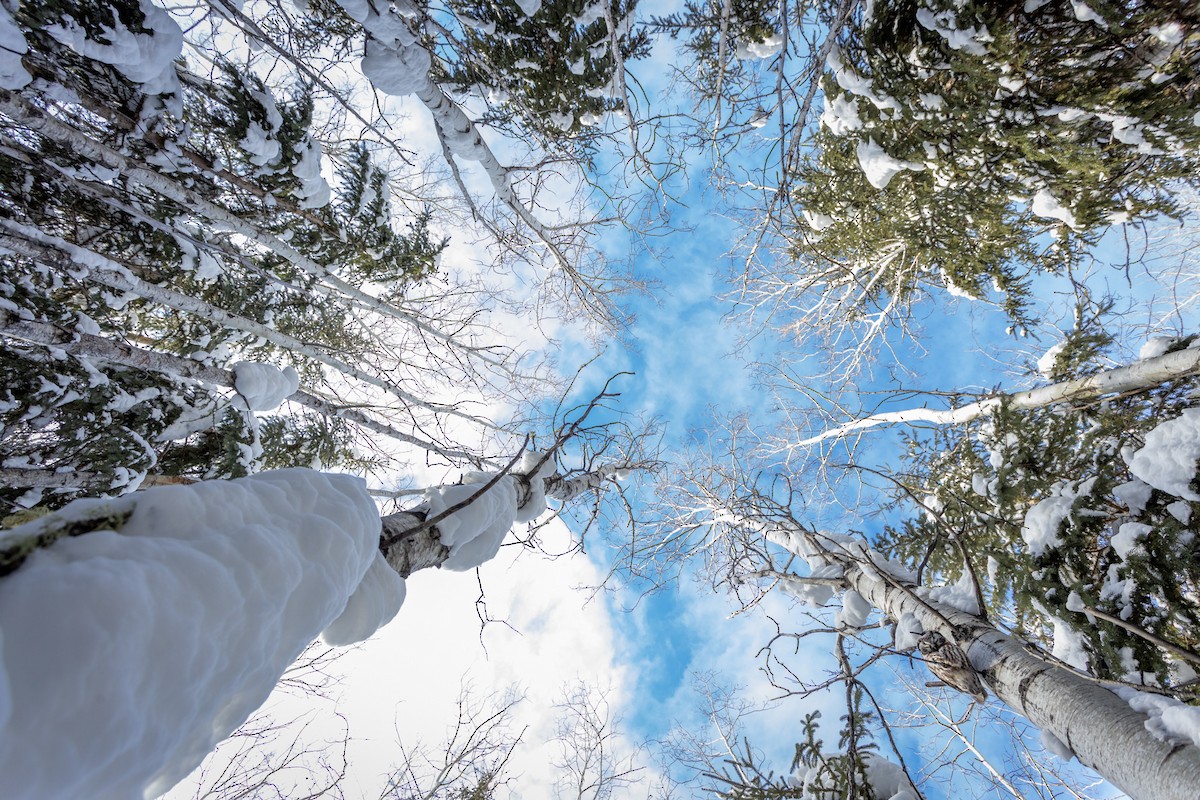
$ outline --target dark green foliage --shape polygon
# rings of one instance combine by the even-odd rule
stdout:
[[[1013,321],[1026,323],[1028,279],[1033,272],[1061,272],[1115,220],[1138,221],[1177,210],[1172,197],[1177,181],[1196,183],[1200,130],[1193,121],[1200,39],[1193,35],[1173,44],[1162,40],[1196,33],[1200,11],[1182,4],[1091,4],[1107,24],[1078,20],[1070,3],[1050,2],[1028,12],[1023,5],[941,0],[879,0],[870,18],[856,17],[843,28],[824,83],[826,107],[839,106],[816,135],[814,150],[796,168],[793,201],[808,217],[793,220],[793,255],[873,275],[872,302],[882,293],[908,301],[925,288],[947,286],[981,298],[996,293]],[[873,145],[892,158],[914,166],[872,186],[860,164],[859,150]],[[1053,219],[1051,197],[1074,219],[1070,226]]]
[[[492,96],[489,113],[481,120],[487,124],[521,127],[550,142],[586,144],[587,131],[610,111],[625,111],[623,99],[612,95],[616,65],[611,51],[610,34],[599,4],[585,0],[546,0],[532,17],[527,17],[515,1],[452,0],[450,6],[463,25],[463,47],[442,65],[444,72],[434,78],[460,91],[479,90]],[[636,0],[615,0],[610,6],[621,33],[618,37],[622,58],[630,60],[648,55],[650,42],[644,30],[631,30]]]
[[[397,235],[390,222],[391,211],[385,173],[373,165],[367,148],[360,143],[353,146],[337,173],[345,190],[334,202],[332,211],[340,226],[347,233],[346,240],[327,244],[332,248],[343,248],[337,255],[346,270],[358,279],[394,287],[432,275],[436,270],[438,256],[449,242],[445,239],[435,242],[429,229],[430,214],[426,212],[409,224],[407,236]]]
[[[970,429],[910,439],[907,466],[897,476],[896,506],[919,509],[903,522],[887,529],[878,542],[885,552],[923,570],[926,579],[956,580],[963,572],[964,554],[981,580],[989,610],[1029,639],[1060,644],[1078,636],[1093,675],[1141,682],[1138,672],[1168,687],[1178,679],[1165,652],[1135,631],[1140,630],[1194,652],[1200,649],[1200,558],[1194,526],[1200,505],[1149,487],[1131,473],[1127,459],[1144,444],[1148,432],[1193,406],[1197,380],[1187,379],[1158,386],[1146,392],[1087,404],[1020,411],[1006,405]],[[1069,337],[1054,366],[1055,379],[1078,377],[1097,371],[1108,339],[1101,332],[1085,329]],[[1122,625],[1085,614],[1084,606],[1121,620]],[[1045,528],[1055,533],[1048,541],[1035,533]]]

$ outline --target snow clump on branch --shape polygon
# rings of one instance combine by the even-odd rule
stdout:
[[[143,15],[141,27],[149,33],[135,33],[123,24],[114,9],[112,27],[103,27],[103,39],[92,37],[74,18],[64,17],[63,24],[47,26],[44,30],[59,42],[70,47],[82,56],[111,65],[131,81],[142,84],[146,94],[177,94],[180,86],[173,62],[182,54],[183,32],[167,11],[146,0],[140,0],[140,10]]]
[[[456,571],[466,571],[479,566],[496,555],[505,537],[514,524],[532,521],[546,510],[545,479],[554,472],[554,460],[538,452],[526,452],[512,474],[501,476],[494,485],[485,490],[485,486],[496,477],[496,473],[472,472],[464,474],[461,484],[434,488],[427,491],[428,512],[427,519],[438,517],[460,503],[470,503],[437,522],[441,543],[450,549],[449,557],[441,564],[441,568]],[[519,485],[523,481],[528,483],[528,491],[523,493]]]
[[[1190,408],[1183,411],[1181,416],[1158,425],[1146,435],[1145,446],[1135,452],[1129,462],[1130,471],[1138,478],[1155,488],[1187,500],[1200,501],[1200,494],[1192,489],[1200,456],[1200,408]]]
[[[267,411],[275,409],[286,399],[297,392],[299,387],[299,375],[291,365],[281,369],[271,364],[254,362],[238,362],[231,367],[235,380],[235,390],[243,397],[250,411]]]
[[[266,699],[286,668],[319,633],[340,645],[365,638],[396,615],[405,595],[404,580],[385,565],[379,552],[380,518],[361,478],[291,468],[236,480],[154,488],[115,500],[79,500],[52,515],[4,533],[0,547],[67,525],[74,534],[37,549],[0,583],[0,767],[8,800],[66,800],[95,794],[98,786],[106,797],[135,798],[158,796],[192,771],[218,742],[230,734]]]

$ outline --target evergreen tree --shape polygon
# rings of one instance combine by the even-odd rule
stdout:
[[[587,144],[589,130],[600,126],[609,112],[629,113],[618,87],[613,47],[619,48],[622,62],[648,55],[650,43],[647,33],[634,27],[635,0],[600,1],[568,0],[481,2],[477,0],[453,0],[449,5],[462,30],[461,45],[437,67],[436,80],[459,91],[479,91],[489,103],[489,110],[479,122],[533,132],[542,142]],[[609,13],[616,30],[609,30]]]
[[[1200,15],[1181,4],[1093,4],[1090,16],[1068,2],[1017,3],[881,0],[843,26],[824,66],[825,108],[813,150],[794,166],[791,201],[798,207],[790,233],[794,258],[839,265],[844,279],[867,286],[861,306],[868,309],[888,297],[905,302],[934,287],[998,300],[1015,322],[1028,323],[1028,278],[1032,272],[1062,272],[1111,225],[1177,211],[1171,196],[1175,182],[1195,182],[1200,141],[1191,99],[1197,89]]]
[[[11,475],[0,495],[7,505],[55,507],[76,495],[128,491],[147,476],[236,477],[259,468],[352,461],[353,429],[341,417],[276,416],[259,420],[248,403],[224,390],[167,370],[107,362],[19,338],[11,323],[32,322],[120,341],[215,368],[252,360],[295,369],[304,383],[323,381],[323,369],[365,360],[376,346],[357,320],[365,307],[402,296],[408,286],[432,273],[444,244],[430,235],[428,214],[411,219],[407,235],[393,230],[385,175],[373,166],[365,145],[351,144],[334,193],[322,175],[323,147],[312,135],[313,101],[308,87],[297,80],[281,93],[250,71],[217,57],[208,75],[191,71],[199,59],[182,60],[182,31],[166,11],[140,0],[104,5],[70,1],[22,5],[10,15],[28,47],[21,62],[30,73],[1,98],[0,225],[4,348],[0,349],[0,446],[7,467],[27,473],[26,480]],[[385,286],[383,292],[365,293],[368,282]]]
[[[681,42],[683,50],[695,66],[697,72],[692,77],[692,84],[703,99],[712,100],[728,93],[731,85],[741,84],[744,73],[753,59],[772,56],[778,52],[781,44],[779,4],[760,0],[734,0],[730,2],[687,0],[682,11],[650,18],[647,29],[658,35],[666,35]]]
[[[908,437],[908,463],[896,476],[896,507],[918,510],[902,522],[886,529],[879,542],[885,551],[922,570],[927,581],[956,583],[968,568],[978,580],[990,611],[1032,641],[1038,641],[1075,666],[1102,678],[1163,687],[1186,699],[1194,693],[1186,687],[1200,662],[1200,594],[1200,556],[1192,527],[1198,497],[1185,487],[1171,487],[1139,465],[1138,455],[1161,427],[1188,425],[1194,410],[1195,378],[1187,378],[1092,403],[1018,411],[1007,403],[966,429],[943,431],[932,437]],[[1095,373],[1111,343],[1104,333],[1086,325],[1068,336],[1054,355],[1051,378],[1059,381]],[[1185,349],[1191,338],[1171,346]]]

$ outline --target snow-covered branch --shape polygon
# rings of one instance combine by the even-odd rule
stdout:
[[[997,395],[951,409],[919,408],[880,413],[854,420],[791,444],[794,448],[808,446],[832,439],[840,439],[856,432],[879,426],[899,423],[914,424],[953,425],[968,422],[988,414],[1005,402],[1015,409],[1041,408],[1063,403],[1095,400],[1109,395],[1145,390],[1168,382],[1200,373],[1200,348],[1190,348],[1147,359],[1126,366],[1104,371],[1085,377],[1005,395]]]
[[[204,365],[194,360],[137,347],[131,344],[77,331],[68,332],[50,324],[18,320],[0,309],[0,334],[14,339],[55,347],[74,355],[151,371],[179,378],[194,380],[216,387],[236,389],[237,379],[233,371]],[[344,407],[302,390],[298,390],[285,399],[330,418],[340,418],[373,432],[448,458],[475,462],[479,457],[468,451],[428,441],[404,432],[393,426],[375,419],[353,408]]]

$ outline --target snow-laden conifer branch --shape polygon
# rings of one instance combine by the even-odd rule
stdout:
[[[58,348],[71,354],[185,379],[196,380],[212,386],[234,389],[237,380],[231,371],[202,364],[194,360],[137,347],[131,344],[77,331],[67,331],[51,324],[17,320],[7,312],[0,310],[0,334],[24,341]],[[330,418],[340,418],[371,431],[450,459],[458,459],[474,463],[480,459],[476,454],[419,438],[373,418],[353,408],[348,408],[299,389],[288,400]]]
[[[432,56],[423,46],[409,21],[388,6],[379,11],[373,4],[359,0],[344,0],[341,4],[349,16],[361,25],[366,33],[363,71],[378,91],[397,96],[415,94],[432,116],[437,134],[443,146],[460,159],[477,162],[487,177],[498,200],[522,221],[551,255],[559,268],[568,277],[574,294],[598,321],[611,328],[617,324],[616,311],[590,277],[583,275],[548,228],[518,196],[512,185],[510,170],[501,163],[476,126],[459,105],[452,100],[432,78]]]
[[[1004,403],[1015,409],[1035,409],[1063,403],[1095,400],[1110,395],[1148,390],[1164,383],[1200,373],[1200,348],[1188,348],[1080,378],[1014,393],[997,395],[950,409],[915,408],[876,414],[851,421],[789,445],[793,447],[805,447],[832,439],[841,439],[853,433],[875,427],[899,423],[912,424],[953,425],[972,421],[990,413]]]
[[[509,169],[502,165],[475,125],[460,107],[437,84],[428,73],[431,60],[427,53],[414,53],[424,49],[410,32],[400,32],[408,23],[387,7],[381,12],[371,4],[357,1],[343,4],[350,16],[362,25],[367,35],[368,57],[391,59],[384,69],[407,73],[400,79],[406,91],[399,92],[378,81],[379,73],[373,71],[368,76],[380,91],[391,94],[414,93],[428,109],[434,121],[436,131],[444,147],[459,158],[477,162],[488,178],[498,200],[522,221],[551,255],[559,268],[568,278],[576,297],[596,320],[611,328],[617,325],[617,313],[593,278],[582,273],[547,227],[517,195],[513,188]],[[237,6],[227,0],[215,0],[221,13],[245,28],[246,32],[269,46],[283,59],[307,74],[310,69],[272,39]],[[343,97],[326,86],[333,96],[349,108]],[[459,182],[460,190],[466,193],[466,186]],[[325,85],[317,75],[311,79]],[[371,48],[378,48],[372,57]]]
[[[346,375],[383,390],[405,403],[411,414],[415,408],[422,408],[433,413],[453,416],[487,428],[500,429],[495,424],[453,407],[424,401],[390,381],[367,372],[337,357],[268,326],[223,310],[201,300],[142,280],[134,275],[131,270],[107,257],[36,229],[11,220],[0,219],[0,228],[8,233],[0,235],[0,242],[24,256],[53,265],[65,271],[85,271],[87,279],[117,290],[130,292],[176,310],[191,313],[218,323],[228,328],[252,334],[279,346],[317,361]]]
[[[222,16],[238,25],[249,39],[269,48],[284,61],[293,67],[311,83],[322,88],[330,98],[376,136],[377,140],[392,150],[407,164],[411,165],[413,153],[402,148],[394,137],[389,136],[361,112],[318,71],[309,64],[278,43],[251,18],[245,14],[240,3],[235,3],[228,0],[209,0],[209,4]]]

